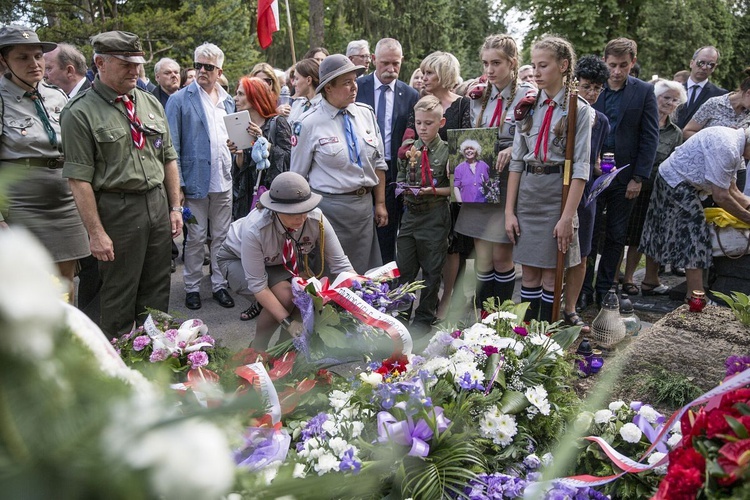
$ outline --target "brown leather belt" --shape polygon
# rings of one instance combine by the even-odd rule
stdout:
[[[532,165],[526,164],[526,172],[539,175],[544,174],[559,174],[562,170],[562,165],[559,164],[555,165]]]
[[[21,164],[30,167],[45,167],[51,169],[58,169],[63,168],[64,162],[64,157],[52,158],[41,158],[37,157],[35,158],[21,158],[0,160],[2,162]]]
[[[330,193],[319,191],[320,194],[332,196],[352,195],[361,196],[371,193],[373,189],[372,187],[361,187],[356,190],[348,192],[342,193]]]

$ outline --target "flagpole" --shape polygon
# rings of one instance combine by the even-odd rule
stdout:
[[[295,52],[293,32],[290,11],[289,4],[289,0],[285,0],[285,2],[289,32],[290,43],[293,65],[296,65],[296,56]]]

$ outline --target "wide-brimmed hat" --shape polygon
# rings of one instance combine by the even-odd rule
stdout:
[[[363,75],[365,68],[361,65],[355,65],[349,58],[342,54],[333,54],[328,56],[320,63],[319,70],[319,77],[320,83],[315,92],[320,93],[325,86],[337,77],[352,72],[356,72],[357,76]]]
[[[287,214],[299,214],[306,213],[317,207],[323,197],[316,193],[311,192],[310,186],[304,177],[299,174],[292,172],[283,172],[276,177],[272,182],[269,190],[262,194],[259,200],[262,206],[276,212]]]
[[[95,54],[110,55],[122,60],[130,63],[145,64],[144,52],[139,37],[133,33],[121,31],[111,31],[101,33],[92,37],[91,41]]]
[[[40,45],[45,53],[53,50],[57,47],[57,43],[47,42],[41,42],[38,37],[35,31],[25,26],[12,24],[0,27],[0,49],[8,46],[25,45]]]

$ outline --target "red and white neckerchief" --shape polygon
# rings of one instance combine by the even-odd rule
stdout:
[[[549,106],[544,116],[541,128],[540,128],[534,152],[534,156],[541,160],[543,163],[547,163],[548,151],[548,142],[551,125],[552,117],[556,103],[553,99],[546,99],[543,104]],[[543,157],[539,156],[540,149],[543,144]]]
[[[295,249],[296,244],[291,235],[287,232],[282,254],[282,258],[284,267],[294,277],[299,276],[297,259]]]
[[[126,95],[119,95],[114,102],[123,102],[126,109],[127,115],[130,125],[131,134],[135,147],[140,150],[144,148],[145,144],[145,138],[141,128],[141,122],[136,113],[132,100]]]
[[[503,97],[498,96],[496,105],[492,116],[489,125],[490,128],[495,127],[501,127],[502,125],[501,121],[503,104]]]

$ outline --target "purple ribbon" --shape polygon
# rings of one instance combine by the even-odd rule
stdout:
[[[409,191],[415,196],[417,196],[422,187],[412,186],[404,182],[396,182],[395,195],[396,197],[400,195],[405,191]]]
[[[257,471],[276,461],[283,463],[285,461],[291,441],[291,436],[285,431],[278,431],[272,428],[262,428],[250,427],[245,437],[245,446],[239,450],[235,452],[235,461],[240,467],[244,467],[251,471]]]
[[[390,441],[403,446],[412,446],[407,455],[423,457],[428,456],[430,448],[428,442],[433,436],[434,432],[430,425],[425,419],[421,419],[415,424],[413,418],[409,417],[405,420],[400,421],[388,412],[382,411],[377,414],[378,432],[378,442],[386,442]],[[451,421],[444,417],[442,407],[434,407],[433,412],[435,419],[435,429],[438,433],[446,430]]]
[[[633,417],[633,422],[643,433],[648,439],[650,443],[655,444],[658,451],[666,454],[668,451],[667,447],[663,441],[666,434],[662,436],[658,443],[655,443],[655,440],[659,435],[663,427],[664,417],[661,415],[657,421],[657,426],[655,429],[652,425],[646,418],[639,414],[638,414]]]

